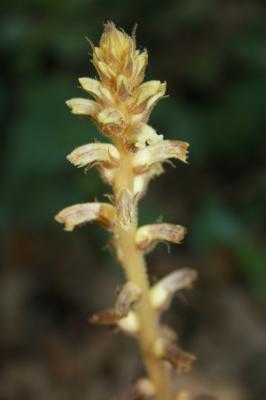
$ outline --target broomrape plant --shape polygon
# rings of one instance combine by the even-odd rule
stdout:
[[[167,310],[175,293],[183,288],[190,288],[196,278],[196,271],[188,268],[175,271],[151,287],[148,279],[145,262],[145,253],[149,251],[161,240],[180,244],[187,230],[178,224],[160,223],[138,227],[137,210],[139,201],[146,192],[150,180],[163,173],[163,163],[171,159],[177,159],[183,162],[187,160],[188,143],[175,140],[165,140],[148,123],[149,116],[156,103],[166,94],[166,84],[156,80],[143,82],[148,55],[146,50],[142,51],[136,49],[135,33],[129,36],[122,30],[118,30],[112,22],[107,22],[98,47],[92,46],[93,54],[92,62],[99,76],[99,80],[86,77],[79,78],[80,86],[94,99],[74,98],[66,102],[73,114],[86,116],[92,119],[102,133],[109,138],[112,143],[91,143],[78,147],[67,156],[68,161],[79,168],[86,168],[94,166],[98,169],[103,180],[109,184],[113,191],[110,203],[98,202],[76,204],[64,209],[55,216],[56,220],[64,225],[66,231],[71,231],[79,225],[94,221],[98,222],[111,232],[115,253],[125,273],[126,282],[120,291],[113,308],[103,310],[93,316],[90,320],[93,324],[117,326],[120,330],[136,338],[140,345],[147,372],[147,378],[140,379],[135,385],[133,398],[138,399],[179,400],[187,398],[183,393],[176,394],[170,378],[171,364],[178,372],[189,371],[195,357],[180,350],[174,332],[160,323],[161,314]]]

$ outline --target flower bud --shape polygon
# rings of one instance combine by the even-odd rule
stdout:
[[[106,168],[113,168],[118,166],[120,158],[119,152],[114,145],[105,143],[89,143],[91,144],[84,145],[77,148],[68,155],[67,158],[70,162],[79,168],[82,167],[87,167],[96,164],[102,165]]]
[[[138,229],[136,235],[135,241],[138,248],[145,251],[150,250],[157,242],[162,241],[167,241],[179,244],[182,240],[187,231],[186,228],[179,225],[170,224],[166,223],[156,224],[146,225]]]
[[[187,151],[189,144],[185,142],[173,140],[164,140],[146,147],[137,151],[133,163],[134,167],[134,171],[136,174],[140,174],[144,172],[153,164],[159,162],[164,162],[171,158],[175,158],[180,160],[186,163],[187,157]]]
[[[135,37],[131,37],[121,30],[118,30],[112,22],[108,22],[105,26],[104,32],[101,38],[99,47],[93,47],[93,63],[100,76],[101,80],[108,85],[111,85],[115,79],[123,80],[123,78],[116,78],[121,75],[125,76],[128,81],[128,88],[130,91],[142,82],[144,75],[145,67],[147,63],[147,51],[141,52],[136,50]],[[123,96],[126,92],[124,90],[127,86],[124,81],[119,87],[123,87],[122,91],[118,90],[118,94],[123,98]]]
[[[94,221],[98,222],[107,228],[112,228],[114,223],[115,217],[115,208],[111,205],[107,203],[101,203],[96,202],[92,203],[83,203],[71,206],[64,209],[58,213],[55,217],[56,221],[60,223],[65,224],[65,231],[71,231],[77,226],[86,223]]]
[[[169,306],[172,299],[175,293],[180,290],[186,288],[191,288],[193,284],[197,277],[197,273],[196,270],[185,268],[186,269],[177,270],[171,273],[154,285],[150,290],[150,297],[153,308],[157,310],[157,312],[162,312],[166,310]]]
[[[116,70],[122,69],[126,60],[127,55],[133,51],[135,46],[133,39],[125,33],[117,29],[112,22],[108,22],[105,26],[105,28],[100,40],[100,44],[99,48],[95,47],[93,57],[94,55],[93,61],[96,68],[98,67],[99,62],[105,61],[108,65],[112,65]]]

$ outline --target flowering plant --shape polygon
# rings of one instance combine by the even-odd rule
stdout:
[[[160,223],[138,227],[137,210],[139,201],[145,193],[151,179],[163,173],[163,163],[171,159],[177,159],[186,163],[187,157],[188,143],[175,140],[165,140],[148,123],[149,116],[156,103],[165,96],[166,84],[156,80],[143,82],[148,57],[147,50],[141,51],[136,48],[135,33],[131,37],[110,22],[106,24],[98,47],[93,46],[93,63],[99,76],[99,80],[85,77],[79,79],[80,85],[94,99],[76,98],[66,101],[73,114],[83,115],[92,119],[102,133],[110,139],[111,143],[90,143],[77,148],[66,158],[74,165],[81,168],[96,166],[103,180],[111,186],[113,191],[112,202],[108,203],[97,202],[77,204],[64,209],[56,215],[56,220],[64,224],[67,231],[71,231],[77,226],[88,222],[97,221],[112,233],[112,241],[116,256],[125,272],[126,282],[118,295],[113,308],[103,310],[93,316],[90,321],[95,324],[116,326],[126,333],[138,339],[146,367],[148,377],[139,380],[135,385],[134,394],[136,399],[155,398],[159,400],[185,399],[184,394],[175,393],[169,374],[169,364],[179,371],[189,371],[195,357],[179,349],[175,333],[160,323],[160,316],[168,308],[175,293],[179,290],[191,287],[197,275],[195,270],[187,268],[175,271],[150,287],[145,264],[145,253],[150,250],[161,240],[180,244],[187,230],[178,224]]]

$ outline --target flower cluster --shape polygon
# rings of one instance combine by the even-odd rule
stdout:
[[[152,144],[162,140],[162,136],[157,134],[154,129],[147,124],[150,112],[158,100],[164,96],[166,88],[166,84],[159,81],[151,81],[142,83],[148,56],[145,50],[142,52],[136,49],[135,38],[129,36],[125,33],[119,30],[111,22],[106,24],[104,33],[101,38],[99,47],[93,47],[93,63],[99,75],[100,80],[96,80],[88,77],[80,78],[79,82],[82,88],[92,96],[94,100],[79,98],[75,98],[66,102],[74,114],[78,114],[85,115],[91,118],[105,135],[112,138],[121,137],[129,144],[133,144],[138,147],[143,147],[145,143]]]

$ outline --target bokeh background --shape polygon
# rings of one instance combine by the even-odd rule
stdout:
[[[208,393],[222,400],[264,400],[266,396],[266,273],[265,227],[266,217],[266,16],[265,2],[257,0],[152,0],[56,0],[1,0],[0,33],[1,186],[0,207],[1,262],[0,281],[0,349],[1,355],[0,400],[82,400],[129,399],[128,390],[133,380],[144,373],[135,341],[119,333],[90,326],[86,320],[95,311],[113,304],[116,292],[123,282],[123,273],[106,248],[108,236],[99,226],[89,225],[68,234],[52,218],[63,207],[79,202],[103,198],[110,189],[102,183],[96,171],[91,170],[85,175],[67,162],[65,156],[76,147],[100,137],[92,122],[71,115],[65,104],[65,99],[84,95],[78,87],[78,76],[95,76],[89,53],[90,47],[86,37],[97,44],[105,21],[112,20],[129,33],[138,22],[137,39],[140,46],[149,50],[148,78],[167,80],[169,97],[160,102],[151,116],[151,124],[167,138],[185,140],[191,143],[190,165],[176,164],[176,168],[166,167],[166,174],[151,183],[149,192],[141,204],[140,223],[162,220],[186,225],[189,233],[182,246],[172,247],[170,255],[165,246],[159,245],[148,257],[150,280],[155,281],[173,269],[188,266],[198,269],[199,279],[194,289],[178,295],[165,318],[178,332],[180,345],[198,356],[198,360],[190,375],[177,377],[177,385],[198,395]]]

